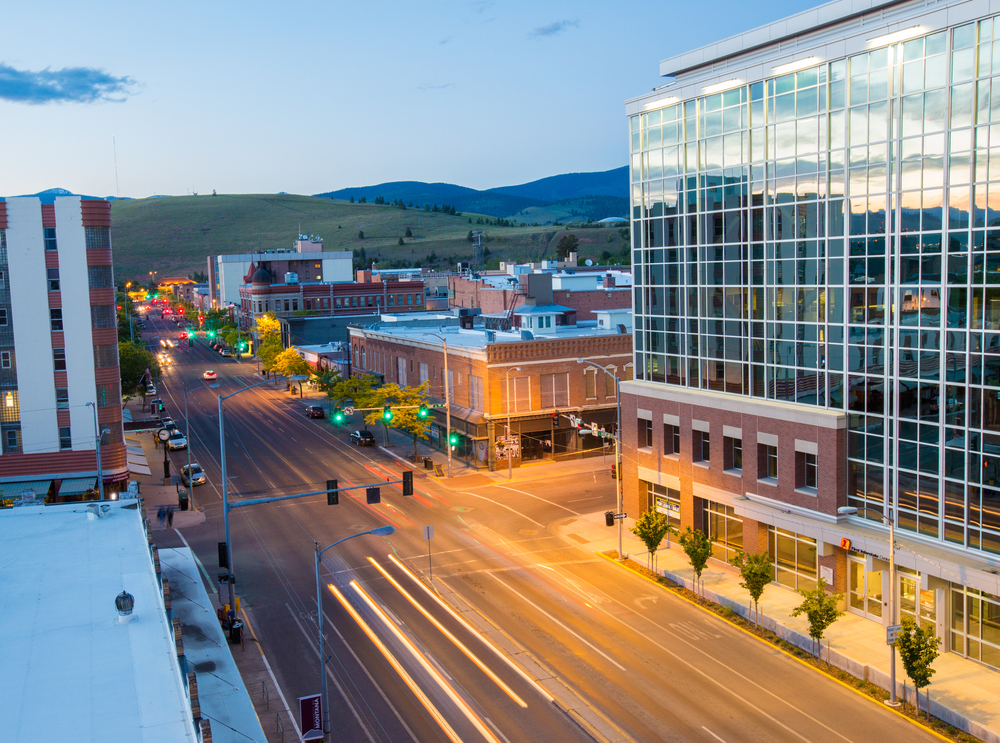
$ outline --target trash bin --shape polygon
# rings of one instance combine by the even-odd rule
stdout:
[[[231,643],[242,643],[243,628],[244,624],[242,620],[236,619],[230,623],[230,630],[229,639]]]
[[[426,457],[423,460],[424,468],[427,470],[433,470],[433,459]]]
[[[178,506],[179,510],[183,511],[187,511],[189,507],[189,492],[185,489],[178,489]]]

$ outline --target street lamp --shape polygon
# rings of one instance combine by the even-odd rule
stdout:
[[[96,463],[97,467],[99,500],[104,500],[103,472],[101,462],[101,440],[104,434],[110,434],[110,429],[105,428],[101,431],[98,426],[97,407],[96,402],[86,402],[85,405],[93,408],[94,417],[95,437]]]
[[[620,457],[621,447],[621,412],[620,379],[602,366],[595,365],[593,361],[585,359],[577,359],[577,363],[587,363],[592,364],[590,368],[599,369],[615,379],[615,386],[617,413],[617,427],[615,439],[615,471],[617,514],[622,513],[622,470]],[[623,519],[617,517],[618,535],[618,560],[624,560],[622,543],[623,537]]]
[[[222,483],[222,494],[224,517],[224,524],[229,590],[229,601],[230,611],[235,611],[235,582],[233,566],[233,556],[231,546],[229,518],[228,484],[226,464],[224,430],[223,403],[228,398],[274,380],[263,380],[252,385],[246,386],[227,395],[218,395],[220,459]],[[301,381],[307,379],[306,375],[294,375],[286,379],[290,381]]]
[[[322,549],[319,548],[319,543],[314,541],[315,557],[315,573],[317,597],[317,624],[322,692],[323,716],[323,728],[324,734],[329,734],[329,710],[326,674],[326,659],[324,653],[323,608],[320,580],[320,564],[323,553],[336,545],[353,538],[367,535],[388,536],[394,533],[395,529],[390,525],[386,525],[364,532],[354,534],[339,540]]]
[[[446,339],[440,335],[432,333],[425,333],[424,336],[432,336],[441,340],[443,344],[444,362],[444,387],[445,399],[446,421],[446,440],[448,463],[448,477],[451,478],[452,474],[452,447],[450,438],[451,434],[450,417],[450,404],[447,343]]]
[[[890,618],[890,624],[895,624],[896,620],[895,594],[896,584],[894,553],[895,542],[894,535],[894,523],[893,519],[869,508],[862,508],[847,506],[837,508],[838,514],[853,515],[861,511],[873,511],[889,526],[890,538],[889,554],[890,572],[889,606]],[[890,647],[890,699],[884,703],[893,707],[899,706],[896,695],[895,666],[896,666],[895,647],[894,642]]]
[[[506,375],[507,420],[506,443],[506,451],[508,463],[508,480],[512,480],[512,461],[510,448],[511,428],[511,418],[510,413],[511,403],[509,381],[509,375],[511,371],[522,371],[523,367],[512,367],[507,370]]]

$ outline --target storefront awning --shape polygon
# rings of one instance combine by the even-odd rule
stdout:
[[[23,491],[28,490],[34,490],[36,498],[43,499],[48,493],[52,480],[45,480],[43,481],[27,481],[0,483],[0,496],[4,499],[13,499],[20,498]]]
[[[85,493],[89,490],[96,487],[96,477],[83,477],[63,480],[60,487],[58,495],[63,496],[80,495]]]

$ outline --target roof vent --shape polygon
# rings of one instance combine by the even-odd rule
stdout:
[[[134,597],[124,590],[115,598],[115,604],[119,615],[118,619],[119,623],[126,623],[131,622],[134,605]]]

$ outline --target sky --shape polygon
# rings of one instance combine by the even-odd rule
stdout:
[[[766,4],[721,0],[711,5],[670,0],[624,3],[580,1],[338,2],[291,0],[282,3],[173,0],[169,3],[108,2],[84,3],[55,0],[43,3],[13,3],[4,9],[5,36],[0,56],[0,195],[19,195],[59,187],[84,195],[136,197],[197,193],[314,193],[400,180],[452,183],[478,189],[520,184],[560,173],[601,171],[627,165],[627,124],[623,103],[660,85],[660,60],[803,10],[817,3],[780,0]]]

